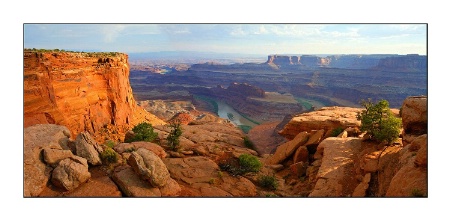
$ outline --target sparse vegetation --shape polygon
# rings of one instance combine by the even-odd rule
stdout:
[[[246,135],[243,139],[244,145],[246,147],[252,149],[254,149],[254,144]]]
[[[239,164],[244,173],[251,172],[258,172],[262,166],[262,164],[257,157],[254,156],[249,154],[243,154],[239,156]]]
[[[208,182],[210,183],[208,184],[212,184],[212,185],[216,183],[216,179],[214,178],[210,178]]]
[[[107,164],[116,163],[118,160],[117,154],[116,153],[112,148],[108,147],[106,147],[100,155],[101,158],[103,162]]]
[[[413,197],[425,197],[425,195],[420,189],[414,188],[413,190],[412,188],[411,195]]]
[[[110,140],[108,140],[103,144],[108,147],[113,148],[115,145],[114,141]]]
[[[276,190],[278,186],[278,182],[275,177],[276,176],[263,175],[258,178],[258,182],[261,187],[266,188],[272,190]]]
[[[240,175],[251,172],[258,172],[262,166],[262,164],[257,157],[254,156],[249,154],[241,154],[238,159],[234,158],[231,158],[225,161],[220,162],[218,166],[222,169],[221,170],[229,172],[232,176]]]
[[[388,101],[382,100],[375,104],[369,99],[367,101],[362,99],[361,104],[365,109],[357,115],[357,119],[361,121],[361,131],[366,131],[370,138],[379,142],[385,141],[389,144],[393,143],[399,137],[401,125],[401,119],[394,116],[390,110]]]
[[[222,171],[218,171],[218,177],[222,179],[223,177],[223,175]]]
[[[137,150],[133,147],[126,149],[124,152],[130,153],[134,151],[135,151]]]
[[[336,137],[344,131],[345,130],[341,127],[340,127],[333,129],[330,134],[331,137]]]
[[[169,126],[171,129],[167,138],[169,148],[175,151],[178,150],[180,144],[180,140],[179,139],[182,134],[181,123],[178,121],[174,121],[170,123]]]
[[[154,132],[152,125],[146,122],[144,122],[135,126],[132,130],[134,132],[134,136],[131,138],[125,140],[126,143],[129,143],[137,141],[142,141],[153,142],[157,139],[158,135],[158,134]]]
[[[75,51],[60,49],[38,49],[34,48],[30,49],[29,48],[25,48],[24,51],[29,51],[42,53],[47,52],[52,52],[56,53],[61,52],[74,53],[78,53],[84,56],[89,57],[114,57],[120,54],[119,52],[91,52]]]

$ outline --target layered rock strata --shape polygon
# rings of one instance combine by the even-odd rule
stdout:
[[[24,128],[36,124],[57,124],[66,126],[70,131],[72,136],[84,131],[94,134],[107,133],[112,130],[119,134],[142,121],[148,121],[154,124],[161,124],[165,123],[137,106],[133,96],[129,81],[129,74],[128,55],[119,53],[86,53],[64,52],[46,52],[24,51]]]

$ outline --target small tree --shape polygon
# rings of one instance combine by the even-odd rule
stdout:
[[[131,138],[124,141],[129,143],[137,141],[142,141],[153,142],[158,136],[158,135],[156,132],[155,133],[151,124],[146,122],[142,122],[134,127],[132,130],[134,132],[134,136]]]
[[[401,119],[394,116],[390,110],[388,101],[382,100],[375,104],[370,99],[366,100],[362,100],[361,104],[365,109],[357,115],[357,119],[361,121],[361,131],[366,131],[370,138],[380,142],[386,141],[390,144],[398,138],[400,132],[401,124]]]
[[[167,137],[168,145],[172,150],[177,150],[180,144],[180,140],[179,139],[182,134],[181,124],[180,121],[176,120],[169,124],[169,127],[172,129]]]

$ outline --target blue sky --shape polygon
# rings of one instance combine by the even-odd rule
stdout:
[[[413,53],[425,55],[427,51],[427,32],[425,24],[24,24],[24,48],[30,48],[59,49],[93,51],[116,51],[128,53],[140,52],[185,51],[254,54],[266,55],[271,54],[406,54]]]

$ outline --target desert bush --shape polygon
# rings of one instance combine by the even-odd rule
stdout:
[[[152,125],[146,122],[144,122],[135,126],[132,130],[134,132],[134,136],[133,137],[126,140],[124,141],[128,143],[129,143],[137,141],[143,141],[152,142],[156,140],[158,136],[158,134],[154,132]]]
[[[176,150],[178,149],[180,144],[180,140],[179,139],[182,134],[181,123],[178,121],[174,121],[169,124],[169,126],[171,129],[168,136],[167,137],[168,145],[172,150]]]
[[[243,154],[239,156],[239,164],[242,171],[246,173],[249,172],[258,172],[262,166],[262,164],[257,157],[254,156],[249,154]]]
[[[116,163],[118,160],[117,154],[116,153],[112,148],[108,147],[106,147],[100,155],[101,158],[104,163],[108,164],[112,163]]]
[[[336,137],[344,131],[345,130],[341,127],[340,127],[333,129],[330,134],[331,137]]]
[[[263,175],[258,178],[258,182],[261,187],[266,188],[272,190],[276,190],[278,186],[278,182],[275,177],[276,176]]]
[[[114,141],[110,140],[108,140],[103,144],[106,146],[110,148],[113,148],[115,145]]]
[[[221,170],[229,172],[232,176],[241,175],[251,172],[258,172],[262,166],[262,164],[258,159],[258,158],[252,155],[246,154],[241,154],[238,159],[234,158],[230,158],[226,160],[219,162],[219,166]]]
[[[361,131],[366,131],[370,138],[379,142],[385,141],[389,144],[395,141],[398,137],[400,133],[401,123],[401,119],[394,116],[390,110],[388,101],[382,100],[375,104],[369,99],[367,101],[362,99],[361,104],[365,109],[357,115],[357,119],[361,121]]]

